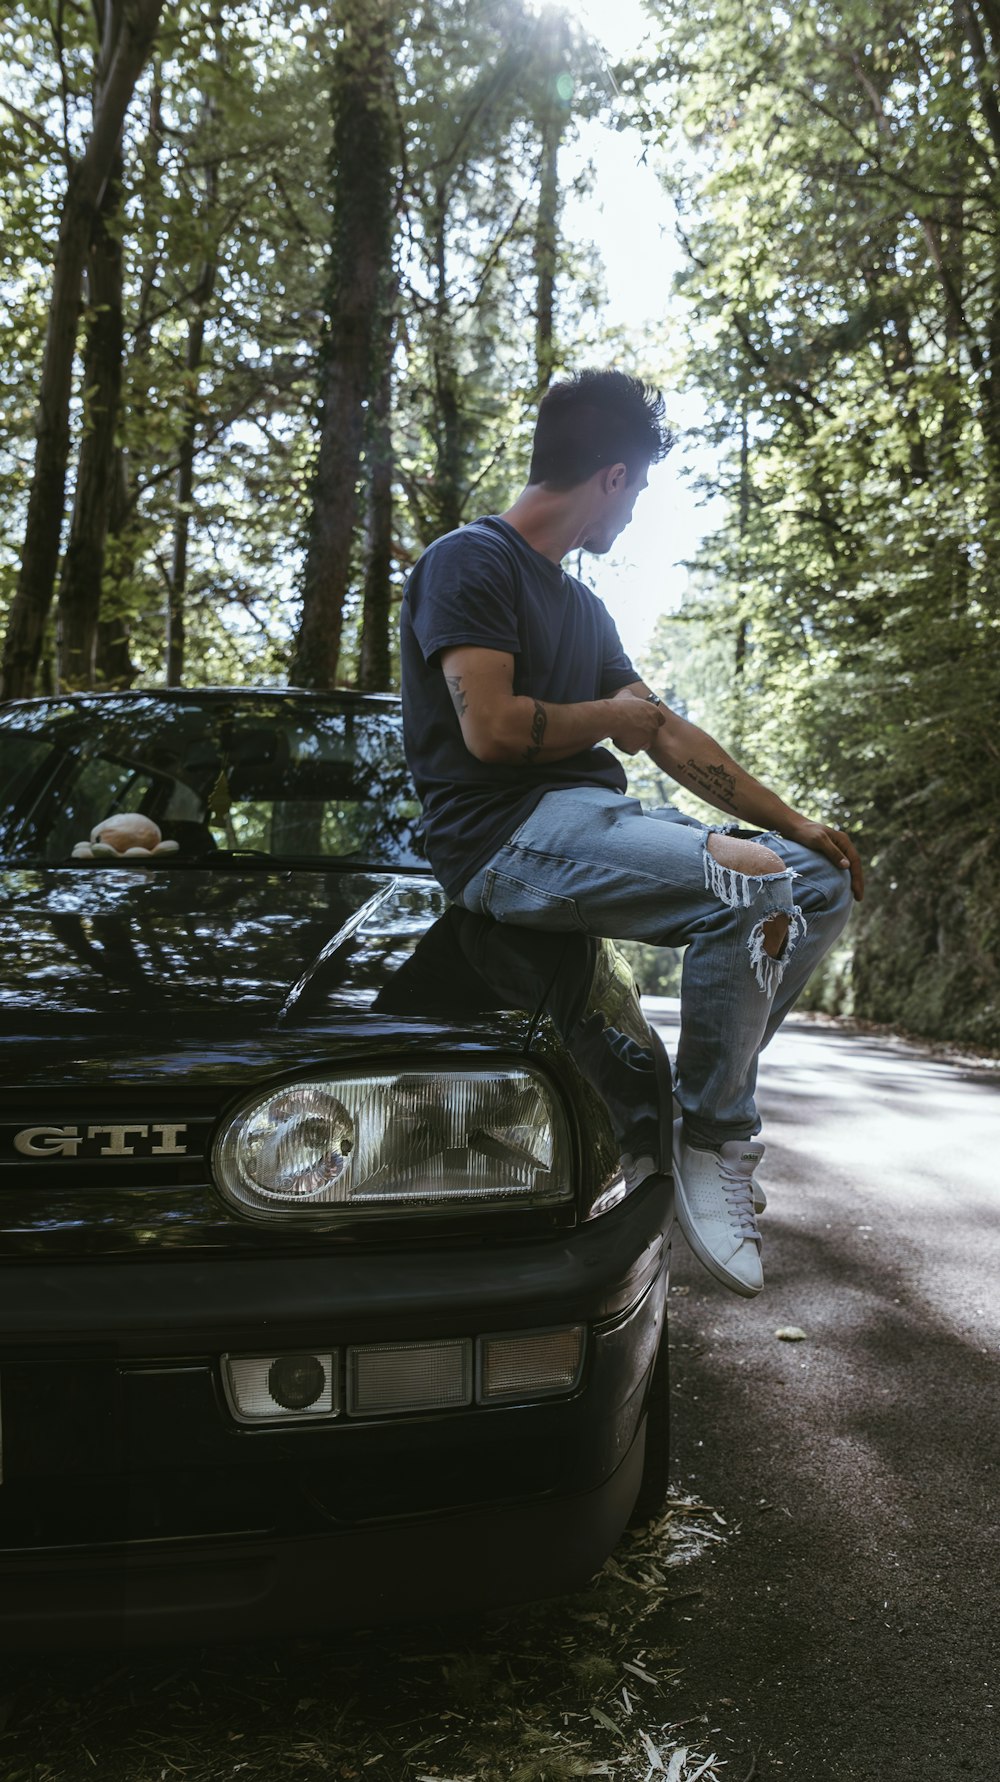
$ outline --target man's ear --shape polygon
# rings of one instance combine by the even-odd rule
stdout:
[[[617,494],[626,484],[628,480],[628,472],[627,467],[622,461],[606,467],[604,475],[606,491],[610,494]]]

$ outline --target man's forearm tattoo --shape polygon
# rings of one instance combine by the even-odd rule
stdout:
[[[544,705],[540,701],[534,700],[534,714],[531,727],[529,746],[523,751],[522,760],[527,764],[533,763],[537,756],[542,746],[548,719]]]
[[[712,802],[737,815],[738,809],[735,775],[721,763],[711,764],[702,764],[691,758],[684,765],[683,777],[690,788],[701,792]]]
[[[468,703],[464,690],[461,676],[446,675],[445,677],[454,706],[460,719],[466,712]]]

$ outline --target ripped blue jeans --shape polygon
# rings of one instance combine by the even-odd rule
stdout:
[[[638,801],[598,787],[575,787],[548,792],[497,855],[462,889],[461,903],[500,921],[539,929],[578,930],[597,936],[685,948],[675,1089],[689,1141],[706,1148],[752,1136],[761,1128],[754,1101],[758,1055],[796,1001],[813,970],[842,931],[851,908],[850,876],[821,855],[769,833],[747,832],[730,823],[707,827],[670,806],[646,811]],[[708,835],[721,829],[766,843],[787,864],[781,873],[749,877],[721,865],[707,849]],[[765,951],[764,923],[779,913],[789,918],[787,937],[778,958]]]

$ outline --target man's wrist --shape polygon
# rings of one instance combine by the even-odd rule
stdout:
[[[789,840],[800,840],[803,832],[808,828],[814,827],[812,820],[785,806],[783,813],[779,820],[772,823],[768,826]]]

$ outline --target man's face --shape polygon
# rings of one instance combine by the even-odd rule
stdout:
[[[632,481],[628,480],[626,466],[613,466],[603,482],[598,482],[595,492],[595,510],[599,506],[599,511],[595,511],[593,523],[583,542],[583,548],[592,554],[606,554],[632,519],[635,504],[639,494],[648,486],[647,467],[641,468]]]

